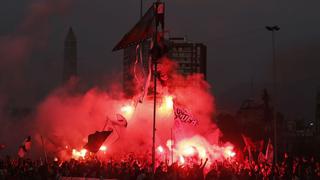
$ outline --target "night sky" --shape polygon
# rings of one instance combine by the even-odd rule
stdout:
[[[311,122],[314,118],[316,91],[320,84],[320,74],[318,70],[320,63],[320,15],[319,11],[320,1],[282,0],[259,1],[255,0],[235,0],[231,1],[211,0],[167,0],[166,5],[166,24],[171,36],[186,36],[190,41],[206,43],[208,51],[207,67],[208,75],[208,80],[212,87],[212,91],[216,98],[217,110],[235,112],[243,100],[250,97],[260,98],[263,87],[271,90],[272,70],[272,60],[271,33],[265,29],[265,25],[278,25],[282,28],[276,35],[276,43],[279,87],[278,92],[280,109],[289,118],[304,118]],[[91,86],[108,84],[116,80],[121,81],[122,59],[122,51],[116,52],[110,51],[120,38],[139,20],[139,0],[26,0],[3,0],[0,7],[0,89],[0,96],[3,101],[7,100],[19,106],[32,106],[43,99],[49,92],[59,85],[62,79],[63,42],[69,27],[73,27],[78,39],[79,75],[81,80]],[[144,10],[148,8],[153,1],[145,1]]]

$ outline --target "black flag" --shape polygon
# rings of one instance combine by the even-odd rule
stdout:
[[[99,151],[100,148],[109,135],[112,133],[112,130],[108,131],[103,131],[101,132],[97,131],[93,134],[90,134],[88,137],[88,143],[83,147],[86,149],[91,152],[95,153]]]

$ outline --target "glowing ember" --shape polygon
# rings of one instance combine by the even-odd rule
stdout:
[[[126,105],[122,107],[121,106],[121,111],[123,114],[122,115],[126,117],[124,118],[130,119],[131,118],[134,111],[134,107],[130,105]]]
[[[54,159],[54,162],[58,162],[58,158],[56,156]]]
[[[75,149],[73,149],[72,152],[72,157],[76,159],[83,158],[86,156],[87,150],[86,149],[82,149],[79,151]]]
[[[159,153],[163,153],[164,151],[163,147],[162,146],[158,146],[157,150],[158,150]]]
[[[102,145],[99,150],[102,151],[107,151],[107,147],[103,145]]]

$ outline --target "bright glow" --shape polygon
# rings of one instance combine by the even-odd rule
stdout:
[[[54,162],[57,162],[58,160],[58,158],[56,156],[54,159]]]
[[[172,147],[174,143],[172,140],[167,140],[167,141],[166,145],[171,152],[172,148]]]
[[[164,151],[163,147],[162,146],[158,146],[157,150],[158,150],[159,153],[163,153]]]
[[[102,151],[107,151],[107,147],[103,145],[102,145],[99,150]]]
[[[237,153],[233,152],[233,147],[231,146],[227,146],[225,149],[224,153],[227,158],[231,158],[235,156],[236,154]]]
[[[128,119],[130,119],[131,118],[134,111],[134,107],[131,105],[126,105],[122,107],[121,106],[121,111],[123,116]]]
[[[87,150],[86,149],[82,149],[79,151],[75,149],[73,149],[72,152],[72,157],[76,159],[83,158],[86,156]]]
[[[165,107],[168,109],[173,109],[173,97],[171,96],[166,96],[164,97],[165,101]]]
[[[193,156],[194,155],[196,151],[194,147],[188,146],[190,147],[186,147],[183,151],[184,152],[182,152],[184,156]]]
[[[183,164],[185,163],[185,160],[183,156],[179,156],[179,161],[182,165]]]
[[[218,161],[222,161],[226,159],[230,159],[235,158],[236,154],[233,150],[233,145],[229,144],[221,146],[214,144],[209,143],[205,138],[199,135],[197,135],[190,138],[186,138],[178,141],[175,146],[174,153],[175,151],[174,156],[181,162],[182,156],[184,159],[184,163],[195,162],[199,163],[200,161],[205,159],[208,158],[208,162],[206,166],[206,167],[210,167],[211,163],[212,163],[217,160]]]
[[[173,97],[171,96],[164,96],[162,100],[162,103],[159,109],[161,111],[159,112],[166,113],[171,113],[173,110]]]

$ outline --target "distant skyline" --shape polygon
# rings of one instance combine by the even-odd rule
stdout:
[[[207,78],[212,87],[212,91],[216,99],[217,109],[227,110],[235,112],[243,100],[251,96],[251,83],[253,79],[254,96],[259,98],[264,87],[271,91],[272,69],[271,33],[264,28],[268,25],[278,25],[282,28],[276,35],[276,44],[278,68],[280,110],[284,112],[287,118],[300,117],[313,121],[315,114],[315,101],[317,88],[320,87],[320,74],[318,69],[320,65],[320,24],[319,1],[282,0],[257,1],[245,0],[223,1],[201,0],[172,0],[166,1],[166,24],[171,36],[185,36],[192,41],[206,43],[208,53]],[[120,1],[104,0],[35,0],[29,1],[5,0],[0,7],[0,56],[2,60],[0,78],[0,97],[7,97],[7,93],[13,95],[21,104],[40,101],[51,90],[61,82],[63,58],[63,41],[71,25],[78,39],[78,68],[80,78],[92,85],[97,84],[103,85],[112,82],[115,76],[117,80],[121,81],[122,61],[122,52],[111,52],[112,48],[118,41],[137,21],[140,15],[140,0],[124,0]],[[144,1],[144,11],[153,1]]]

